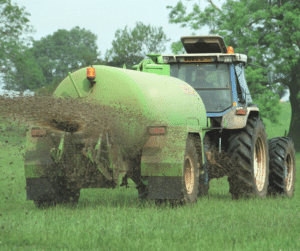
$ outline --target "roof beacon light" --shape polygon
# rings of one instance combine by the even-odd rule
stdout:
[[[234,54],[234,51],[232,46],[228,46],[227,49],[227,54]]]
[[[91,67],[90,67],[88,68],[87,69],[87,78],[91,80],[95,79],[95,68]]]

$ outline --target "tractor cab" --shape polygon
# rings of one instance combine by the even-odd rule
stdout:
[[[140,64],[133,66],[133,69],[141,71],[174,77],[182,80],[189,84],[197,91],[205,106],[207,117],[214,118],[219,121],[219,125],[224,124],[224,115],[237,109],[251,106],[252,102],[251,96],[247,85],[244,71],[247,60],[247,56],[243,54],[234,53],[234,49],[230,46],[226,48],[223,37],[214,35],[208,35],[204,36],[184,36],[180,38],[187,53],[179,55],[148,54],[149,59],[143,60]],[[259,108],[253,108],[255,111]]]
[[[187,64],[170,64],[170,76],[178,78],[184,81],[192,86],[198,93],[202,99],[204,103],[207,113],[218,113],[224,111],[232,106],[233,101],[230,78],[230,68],[228,64],[224,64],[208,63],[207,62],[201,63],[196,62],[196,64],[191,63]]]
[[[244,67],[248,56],[240,54],[235,54],[232,47],[226,48],[223,38],[219,36],[185,36],[180,39],[187,53],[188,54],[178,55],[163,56],[163,61],[170,65],[170,76],[178,78],[188,83],[198,92],[204,103],[208,117],[222,116],[229,108],[237,106],[244,106],[253,103],[249,92],[244,73]]]

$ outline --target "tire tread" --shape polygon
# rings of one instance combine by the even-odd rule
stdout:
[[[252,168],[251,164],[252,156],[252,145],[255,129],[257,127],[261,128],[257,130],[264,130],[264,125],[263,127],[262,120],[258,117],[249,117],[246,126],[242,129],[235,130],[228,140],[229,144],[228,152],[231,156],[231,163],[233,167],[232,173],[229,175],[228,179],[230,186],[230,192],[233,198],[237,198],[241,195],[250,196],[255,194],[255,186],[254,179],[252,176]],[[263,134],[264,139],[266,143],[266,155],[268,159],[268,151],[267,136],[265,132],[259,132]],[[266,193],[259,196],[263,197],[268,193],[266,188],[263,193]],[[269,187],[268,186],[268,178],[267,178],[265,188]],[[268,177],[268,166],[267,167],[267,176]]]
[[[294,193],[295,189],[296,176],[295,151],[293,143],[291,139],[287,137],[276,137],[269,140],[270,162],[270,169],[269,180],[268,195],[283,195],[288,197],[292,197]],[[290,192],[286,191],[285,186],[285,158],[289,153],[293,159],[294,164],[293,181],[292,188]]]

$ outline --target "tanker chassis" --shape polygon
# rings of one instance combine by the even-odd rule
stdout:
[[[278,194],[290,197],[294,195],[296,170],[295,151],[291,139],[284,137],[274,138],[268,141],[264,126],[259,116],[259,109],[252,101],[245,77],[244,69],[248,56],[241,54],[235,54],[232,47],[227,48],[221,36],[186,36],[181,39],[187,54],[177,55],[148,54],[147,58],[130,70],[98,65],[79,69],[64,79],[53,93],[53,97],[79,98],[83,100],[93,100],[96,104],[114,107],[120,103],[125,115],[128,112],[147,118],[149,122],[141,126],[136,118],[129,123],[125,118],[119,121],[125,133],[120,135],[120,140],[126,143],[121,146],[109,140],[109,132],[101,133],[99,137],[88,140],[84,126],[79,126],[72,130],[64,129],[53,123],[51,127],[40,124],[31,125],[27,133],[27,150],[25,156],[25,168],[27,199],[33,200],[38,207],[45,203],[78,202],[81,188],[115,188],[126,185],[129,177],[136,185],[139,198],[194,203],[199,196],[208,195],[210,179],[228,176],[231,197],[237,199],[241,196],[255,196],[260,198]],[[87,179],[73,182],[66,176],[65,166],[73,159],[83,160],[78,168],[82,171],[93,170]],[[55,178],[46,175],[45,169],[57,170]],[[221,153],[225,153],[226,161],[222,163],[217,161]],[[126,174],[120,178],[120,170],[125,167]]]

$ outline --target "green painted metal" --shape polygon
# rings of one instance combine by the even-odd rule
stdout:
[[[156,160],[157,165],[168,164],[173,169],[152,171],[152,175],[181,175],[186,142],[188,132],[200,132],[202,127],[206,127],[207,119],[204,105],[201,99],[194,89],[181,80],[167,76],[111,67],[103,66],[94,66],[96,73],[96,84],[92,87],[93,92],[88,92],[89,81],[86,78],[86,68],[81,69],[73,73],[74,79],[78,79],[77,83],[78,90],[86,92],[84,100],[95,101],[97,104],[121,107],[123,112],[123,121],[121,118],[122,127],[126,133],[127,146],[123,150],[129,154],[136,145],[143,149],[149,138],[146,127],[141,128],[138,122],[138,117],[147,117],[151,122],[147,126],[158,126],[167,125],[168,134],[164,136],[158,136],[167,144],[163,151]],[[75,98],[76,93],[71,91],[72,86],[69,80],[65,79],[54,92],[54,96],[63,96],[67,89],[71,96]],[[142,173],[151,166],[143,155],[142,160]],[[137,116],[131,116],[131,121],[127,121],[130,115],[129,111]],[[152,151],[151,147],[146,151]],[[177,170],[180,165],[181,171]],[[156,59],[161,62],[162,59]]]
[[[37,165],[34,161],[33,163],[29,164],[28,162],[26,166],[25,164],[25,177],[28,178],[37,178],[41,177],[41,174],[40,174],[42,170],[42,167]]]
[[[102,134],[100,134],[99,139],[95,147],[95,151],[96,150],[100,149],[102,137]]]
[[[143,149],[142,164],[142,176],[166,176],[182,176],[182,167],[181,163],[172,163],[172,159],[169,159],[168,156],[172,156],[168,152],[168,148],[164,147],[164,151],[157,150],[156,154],[152,154],[155,150],[152,148]],[[162,54],[146,54],[151,59],[145,59],[137,65],[133,66],[132,68],[138,71],[149,72],[154,73],[159,75],[163,75],[170,76],[170,69],[169,65],[164,63]],[[206,118],[207,125],[203,127],[203,120],[199,124],[199,120],[195,117],[187,118],[187,128],[189,133],[196,133],[200,135],[200,140],[204,138],[206,132],[210,130],[210,120]],[[177,152],[179,156],[184,155],[185,151],[185,140],[188,135],[182,135],[181,137],[182,141],[178,140],[177,142],[181,142],[181,150]],[[159,156],[163,155],[166,163],[160,163],[158,166],[155,162],[156,159],[161,159]],[[179,135],[185,130],[180,130],[176,133],[178,138],[180,139]],[[202,161],[204,165],[204,151],[202,151]],[[201,145],[203,150],[203,140],[201,140]],[[178,172],[174,171],[177,167]],[[153,156],[149,158],[148,154]],[[149,149],[152,153],[148,153]],[[202,119],[203,119],[207,116],[203,116]],[[161,171],[162,168],[165,171]]]
[[[139,71],[150,73],[154,73],[160,75],[170,76],[170,65],[166,64],[164,64],[162,55],[160,54],[147,54],[148,58],[149,56],[150,58],[145,59],[139,63],[139,64],[132,67],[132,69]]]
[[[79,97],[82,97],[82,95],[80,95],[80,93],[75,83],[74,84],[74,79],[73,81],[72,76],[70,72],[68,72],[68,74],[74,87],[75,88],[77,93]]]
[[[113,107],[120,107],[124,113],[123,114],[124,119],[122,120],[123,128],[127,134],[126,140],[129,138],[127,150],[132,149],[133,145],[137,143],[142,147],[147,140],[146,127],[140,128],[136,118],[141,117],[145,117],[155,122],[147,126],[153,126],[165,124],[168,126],[186,126],[187,118],[192,117],[199,119],[199,127],[204,127],[206,124],[206,115],[204,105],[199,95],[195,92],[193,88],[181,80],[172,77],[160,76],[156,74],[147,73],[99,65],[94,67],[96,72],[95,84],[91,89],[89,81],[86,78],[86,67],[72,73],[72,77],[76,83],[77,88],[83,95],[83,101],[89,101],[94,102],[100,105],[107,105]],[[76,99],[78,95],[69,78],[65,78],[55,91],[53,95],[56,97],[65,97],[67,95]],[[128,117],[130,113],[135,115],[131,115],[132,121],[128,121]],[[187,107],[192,107],[192,109],[187,109]]]
[[[122,112],[120,115],[120,124],[125,136],[126,145],[122,150],[123,153],[131,153],[135,146],[143,150],[142,162],[141,166],[142,175],[147,176],[182,176],[186,142],[187,137],[190,132],[198,133],[202,136],[202,128],[207,127],[207,119],[204,105],[200,97],[190,85],[177,78],[169,77],[169,65],[163,65],[161,54],[157,54],[141,64],[145,71],[158,71],[159,74],[105,66],[99,65],[94,66],[96,74],[95,82],[92,86],[86,76],[86,67],[69,74],[58,86],[53,95],[55,97],[79,98],[83,102],[91,102],[102,105],[121,108]],[[156,137],[163,144],[152,146],[150,137],[147,129],[150,126],[167,126],[167,134]],[[58,149],[61,149],[55,153],[58,160],[63,152],[63,137]],[[141,117],[147,118],[149,121],[146,125],[142,125],[138,122]],[[95,149],[98,149],[100,138]],[[92,161],[93,160],[91,152],[89,155]]]
[[[48,130],[49,128],[43,126],[37,123],[32,122],[29,127],[26,136],[26,150],[24,158],[25,178],[37,178],[42,176],[43,168],[51,166],[54,162],[51,158],[51,149],[56,149],[58,146],[53,143],[49,137],[32,137],[31,134],[32,129],[37,128]],[[55,150],[55,158],[61,158],[62,153],[56,152]],[[56,174],[62,177],[62,171]],[[49,155],[45,156],[45,153],[49,153]]]
[[[162,55],[160,54],[148,54],[145,56],[149,56],[147,57],[151,58],[152,61],[158,64],[164,64]]]
[[[182,176],[184,159],[186,143],[188,132],[186,126],[175,126],[173,127],[168,127],[168,131],[166,135],[162,136],[152,136],[147,143],[143,146],[143,154],[141,160],[141,176]]]
[[[87,148],[89,149],[84,149],[83,152],[92,162],[96,164],[96,166],[98,169],[102,174],[104,176],[109,180],[111,181],[113,178],[105,167],[100,163],[96,157],[99,153],[100,155],[101,148],[102,134],[100,134],[98,142],[96,144],[95,149]],[[112,164],[111,157],[111,150],[109,146],[108,148],[108,152],[110,167],[113,171],[113,173],[115,172],[114,167]],[[108,143],[108,139],[107,137],[107,141]],[[108,135],[107,136],[108,138]]]
[[[106,177],[107,180],[112,181],[113,179],[108,171],[103,165],[103,164],[99,162],[99,161],[96,157],[100,152],[100,147],[99,149],[101,142],[101,135],[100,138],[97,144],[96,145],[95,149],[90,149],[92,148],[86,149],[84,148],[82,152],[85,156],[86,156],[93,162],[104,177]]]
[[[58,149],[53,148],[50,150],[50,154],[54,160],[55,163],[58,164],[60,163],[64,150],[64,140],[65,134],[62,134],[61,140],[59,145]]]

